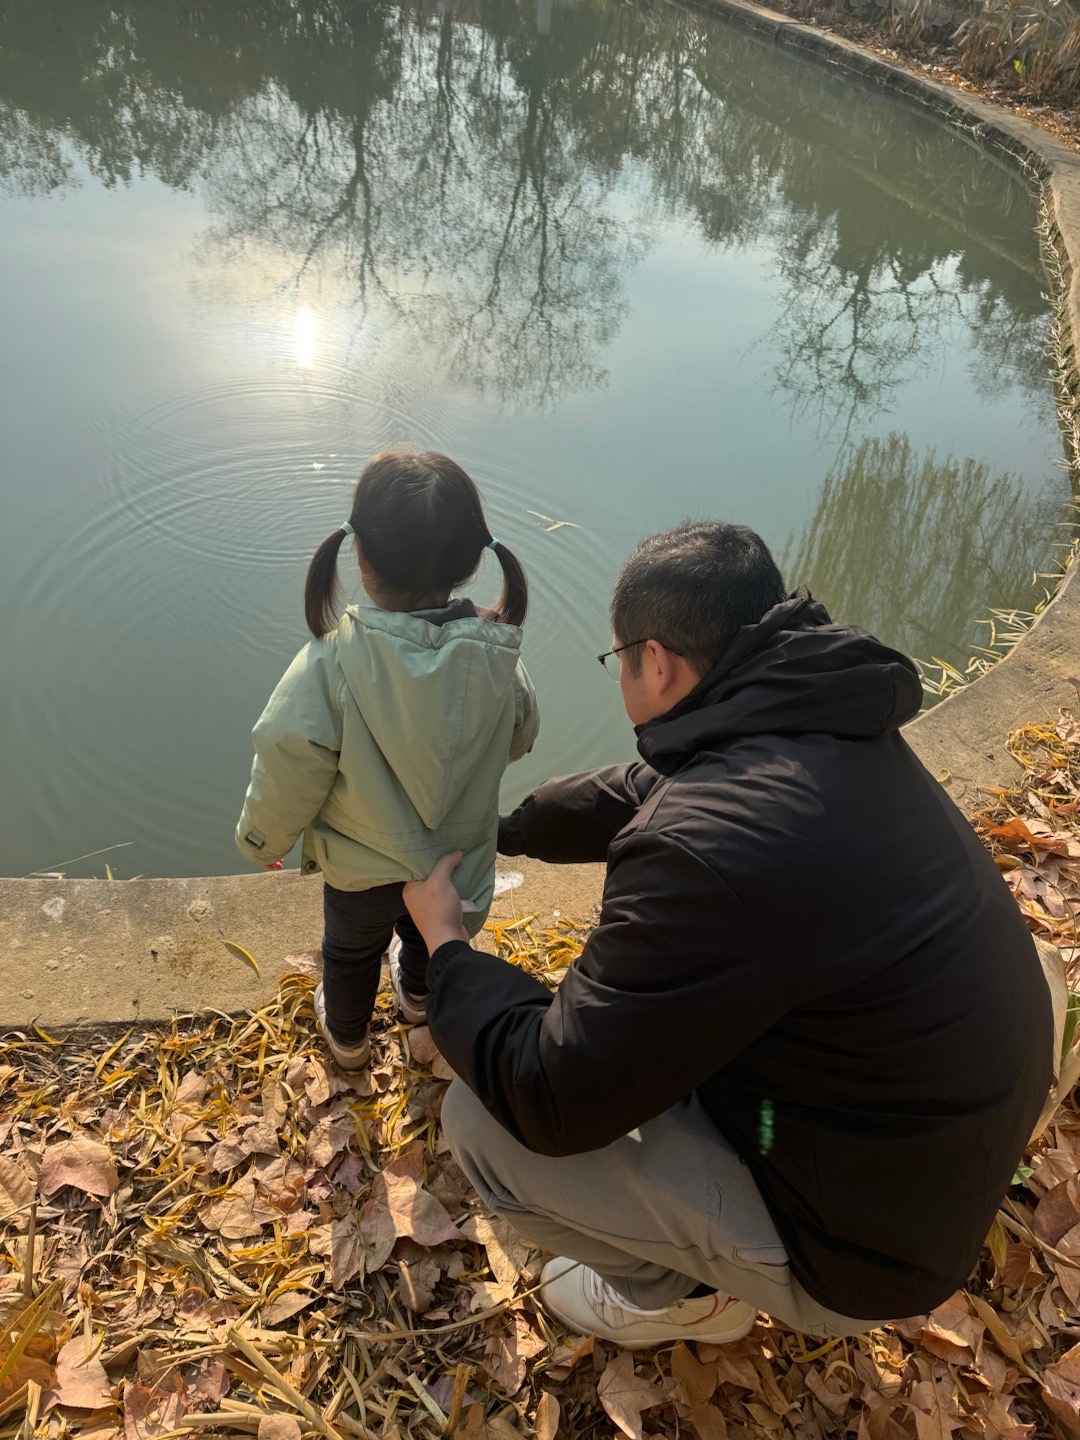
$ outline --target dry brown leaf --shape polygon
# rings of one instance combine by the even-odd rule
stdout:
[[[483,1405],[476,1403],[469,1408],[465,1421],[454,1433],[455,1440],[521,1440],[519,1432],[501,1415],[495,1414],[488,1418],[485,1417]]]
[[[399,1293],[404,1304],[413,1314],[425,1314],[431,1305],[434,1290],[440,1278],[441,1272],[437,1259],[412,1242],[404,1241],[401,1245],[398,1261],[400,1278]]]
[[[561,1344],[554,1351],[546,1372],[547,1376],[552,1380],[560,1383],[566,1380],[584,1360],[594,1354],[596,1343],[595,1335],[583,1339],[575,1346]]]
[[[60,1349],[55,1361],[55,1380],[46,1403],[47,1408],[58,1405],[79,1409],[94,1410],[112,1405],[113,1399],[110,1383],[103,1366],[95,1351],[95,1342],[81,1332],[72,1338]]]
[[[15,1360],[4,1380],[0,1382],[0,1405],[31,1383],[38,1385],[44,1391],[52,1390],[55,1382],[54,1367],[38,1356],[24,1353]]]
[[[1002,1272],[1002,1280],[1008,1288],[1018,1290],[1034,1288],[1044,1283],[1046,1278],[1044,1274],[1037,1264],[1030,1248],[1022,1243],[1010,1243],[1006,1248],[1005,1263]]]
[[[528,1264],[529,1248],[522,1240],[519,1234],[509,1222],[497,1216],[489,1216],[478,1213],[467,1217],[458,1225],[462,1234],[485,1249],[491,1271],[500,1284],[512,1287]]]
[[[200,1366],[188,1387],[185,1398],[188,1408],[197,1407],[204,1410],[211,1407],[216,1408],[230,1389],[230,1380],[227,1368],[221,1360],[209,1359]]]
[[[523,1314],[516,1312],[509,1317],[509,1323],[493,1334],[485,1350],[484,1363],[493,1382],[509,1396],[515,1395],[523,1384],[528,1360],[548,1347],[546,1341],[534,1331]]]
[[[364,1272],[368,1258],[368,1248],[361,1227],[361,1218],[350,1209],[343,1217],[334,1218],[331,1222],[309,1232],[308,1247],[311,1254],[328,1258],[330,1282],[334,1290],[339,1290],[351,1280]]]
[[[654,1385],[634,1373],[632,1352],[620,1351],[608,1364],[597,1384],[597,1392],[603,1408],[616,1425],[632,1440],[643,1440],[642,1413],[664,1403],[664,1396]]]
[[[1060,1239],[1080,1222],[1080,1175],[1075,1175],[1070,1179],[1053,1186],[1042,1198],[1037,1205],[1032,1222],[1032,1229],[1038,1238],[1055,1247]]]
[[[741,1342],[742,1348],[730,1345],[699,1344],[696,1348],[700,1359],[706,1363],[716,1363],[718,1384],[728,1383],[755,1392],[761,1390],[761,1378],[752,1362],[745,1342]]]
[[[262,1325],[272,1327],[283,1323],[313,1303],[316,1297],[308,1292],[300,1290],[288,1291],[271,1301],[262,1312]]]
[[[706,1403],[693,1406],[688,1417],[700,1440],[727,1440],[727,1427],[723,1414],[715,1404]]]
[[[697,1359],[683,1342],[679,1342],[671,1352],[670,1360],[671,1374],[675,1384],[675,1398],[677,1402],[690,1408],[702,1405],[712,1397],[718,1385],[718,1373],[715,1363],[704,1363]]]
[[[266,1224],[281,1218],[281,1212],[261,1199],[256,1193],[254,1177],[249,1173],[223,1196],[210,1204],[200,1214],[200,1219],[207,1229],[217,1232],[225,1239],[238,1240],[258,1235]]]
[[[126,1440],[157,1440],[157,1437],[176,1429],[187,1408],[181,1391],[160,1386],[149,1386],[128,1381],[124,1384],[123,1399],[124,1423]]]
[[[117,1189],[119,1183],[116,1167],[106,1147],[86,1134],[82,1134],[47,1145],[43,1154],[38,1179],[38,1191],[45,1196],[49,1196],[66,1185],[96,1197],[107,1198]]]
[[[407,1236],[428,1249],[452,1240],[465,1238],[437,1199],[421,1187],[420,1176],[423,1156],[420,1142],[413,1142],[374,1179],[370,1197],[361,1210],[359,1220],[360,1232],[368,1249],[367,1270],[373,1273],[385,1264],[397,1239]]]
[[[327,1168],[355,1136],[355,1124],[351,1114],[345,1107],[331,1111],[317,1121],[308,1138],[306,1150],[308,1163],[318,1168]]]
[[[927,1319],[922,1331],[921,1340],[926,1349],[948,1363],[966,1365],[972,1364],[983,1334],[984,1326],[971,1312],[962,1293],[958,1293],[936,1308]]]
[[[301,1429],[296,1419],[290,1415],[282,1414],[264,1415],[260,1420],[258,1426],[258,1440],[301,1440]]]
[[[31,1175],[11,1158],[0,1154],[0,1221],[18,1211],[25,1211],[33,1201],[36,1190],[35,1182]],[[19,1219],[25,1224],[25,1215],[20,1215]]]
[[[1071,1435],[1080,1437],[1080,1343],[1065,1353],[1057,1363],[1044,1369],[1042,1396],[1046,1405]]]
[[[560,1421],[561,1409],[558,1399],[550,1391],[544,1391],[537,1406],[534,1422],[534,1431],[536,1440],[555,1440]]]

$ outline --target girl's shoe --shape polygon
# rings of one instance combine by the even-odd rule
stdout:
[[[327,1023],[323,987],[321,981],[315,990],[314,1005],[317,1027],[327,1045],[336,1064],[345,1072],[356,1072],[366,1068],[370,1060],[370,1038],[366,1033],[361,1041],[351,1045],[344,1044],[336,1040],[330,1032]]]
[[[388,965],[392,989],[399,1014],[406,1024],[425,1024],[427,1020],[426,996],[416,997],[405,988],[401,967],[402,940],[395,933],[388,950]]]
[[[686,1339],[722,1345],[746,1336],[756,1320],[756,1310],[750,1305],[722,1293],[680,1301],[660,1311],[643,1310],[627,1302],[595,1271],[562,1256],[547,1263],[542,1272],[540,1298],[545,1309],[575,1333],[596,1336],[630,1350]]]

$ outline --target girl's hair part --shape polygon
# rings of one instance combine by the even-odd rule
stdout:
[[[528,587],[524,569],[511,551],[500,542],[493,542],[477,487],[461,467],[441,453],[392,449],[374,456],[358,479],[349,519],[363,556],[397,610],[419,609],[433,603],[432,597],[447,595],[476,571],[486,545],[493,549],[503,574],[503,589],[493,617],[499,622],[521,627],[527,614]],[[337,626],[337,561],[345,531],[339,528],[320,545],[310,564],[305,587],[305,615],[311,633],[320,639]]]
[[[337,558],[346,532],[340,526],[317,549],[310,563],[305,583],[304,600],[306,622],[312,634],[317,638],[322,638],[336,627],[338,590],[337,575]]]

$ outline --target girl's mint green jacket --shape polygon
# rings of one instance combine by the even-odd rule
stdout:
[[[263,867],[285,856],[303,832],[302,870],[320,871],[333,888],[355,890],[426,877],[440,856],[458,848],[465,853],[454,879],[462,898],[476,908],[463,917],[471,934],[481,927],[493,897],[500,780],[507,764],[530,751],[540,727],[534,689],[519,657],[521,630],[479,616],[470,602],[455,602],[448,610],[424,612],[433,617],[349,606],[336,631],[303,647],[278,685],[253,731],[255,761],[236,837],[241,854]]]

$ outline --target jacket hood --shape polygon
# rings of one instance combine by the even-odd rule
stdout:
[[[438,623],[421,615],[350,606],[342,616],[337,635],[337,657],[350,691],[375,742],[427,829],[436,829],[459,798],[483,760],[503,715],[519,658],[521,631],[474,613]]]
[[[824,607],[804,587],[768,612],[758,624],[741,628],[719,664],[675,708],[637,728],[639,752],[659,772],[671,774],[695,754],[744,735],[825,733],[844,738],[875,738],[899,727],[919,711],[924,693],[913,661],[856,627],[834,625]]]

